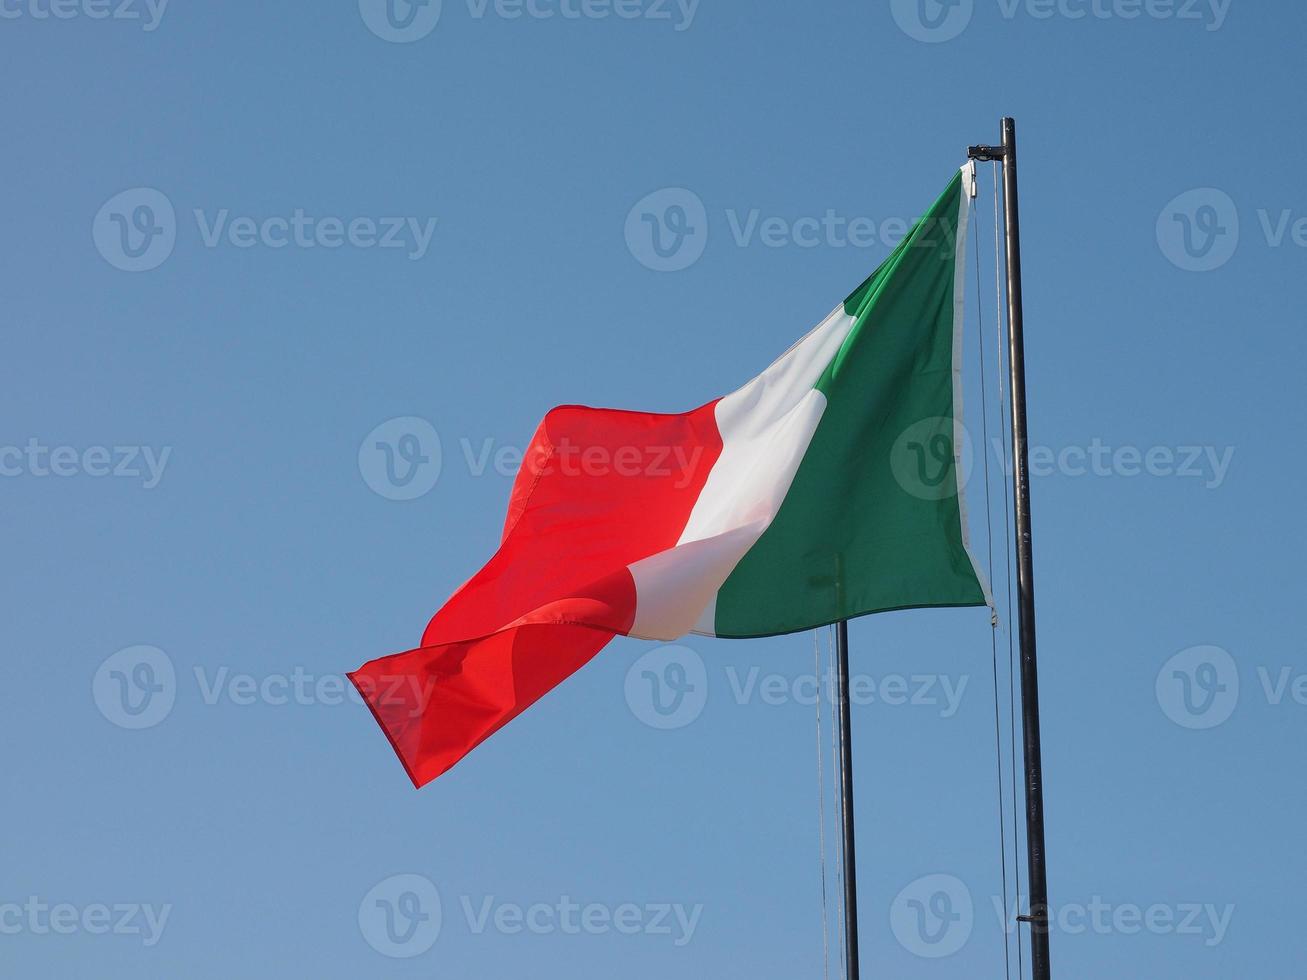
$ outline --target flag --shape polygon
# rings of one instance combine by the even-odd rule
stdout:
[[[499,551],[433,616],[419,648],[370,662],[351,675],[416,786],[431,781],[595,656],[617,634],[667,642],[691,632],[730,639],[785,634],[875,612],[909,608],[984,605],[988,590],[967,545],[962,481],[960,378],[968,164],[877,270],[826,318],[762,373],[735,392],[681,415],[566,406],[548,412],[530,443],[512,490]]]

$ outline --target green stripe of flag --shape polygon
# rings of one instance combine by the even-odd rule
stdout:
[[[815,385],[829,402],[774,522],[736,567],[718,593],[715,622],[718,636],[738,637],[787,633],[869,613],[910,607],[984,605],[987,597],[964,543],[954,450],[955,385],[955,305],[960,295],[958,233],[966,205],[961,172],[891,255],[845,302],[845,312],[856,320],[846,342]]]

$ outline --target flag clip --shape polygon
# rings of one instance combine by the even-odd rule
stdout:
[[[1004,146],[973,145],[968,148],[968,159],[982,162],[1001,161],[1005,158],[1006,150]]]

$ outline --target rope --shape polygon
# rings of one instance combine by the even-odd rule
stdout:
[[[1004,917],[1003,933],[1005,978],[1011,980],[1011,966],[1010,943],[1007,927],[1009,919],[1006,826],[1002,773],[1002,746],[998,680],[997,638],[998,618],[997,611],[991,608],[991,656],[994,714],[996,781],[999,815],[999,829],[1002,894]],[[988,573],[990,582],[994,581],[994,574],[991,479],[988,455],[989,434],[988,429],[988,411],[989,403],[985,378],[987,360],[985,352],[978,223],[973,222],[973,236],[975,243],[975,260],[977,311],[980,363],[984,485]],[[974,210],[974,203],[969,206]]]
[[[843,866],[845,859],[842,833],[836,835],[836,853],[838,860],[839,873],[837,877],[837,915],[842,927],[837,930],[839,939],[838,944],[840,975],[848,980],[845,930],[843,926],[845,915]],[[834,721],[834,703],[833,701],[831,731],[833,764],[832,771],[839,774],[840,749],[842,742],[842,735],[839,724]],[[831,679],[832,691],[835,683],[834,650],[835,625],[831,625],[826,630],[828,675]],[[843,828],[844,814],[844,803],[841,789],[837,788],[834,794],[837,826]]]
[[[1012,832],[1016,892],[1019,903],[1021,891],[1021,870],[1018,845],[1017,807],[1015,689],[1015,657],[1011,625],[1013,621],[1012,563],[1010,515],[1011,511],[1010,482],[1006,477],[1003,481],[1004,493],[1004,532],[1006,567],[1006,598],[1008,653],[1009,712],[1011,801],[1013,817]],[[1005,402],[1003,370],[1002,283],[1000,263],[1000,240],[999,236],[1000,192],[997,163],[993,168],[994,200],[996,329],[999,349],[997,367],[1001,426],[1006,428],[1009,423]],[[1022,932],[1016,928],[1018,976],[1024,976]],[[1010,445],[1004,441],[1002,460],[1004,474],[1008,473]]]
[[[825,793],[822,734],[822,720],[821,671],[818,630],[813,630],[814,667],[818,691],[816,702],[816,744],[818,783],[819,839],[819,857],[821,893],[823,958],[823,979],[829,980],[829,962],[830,958],[829,925],[827,902],[826,848],[825,835]]]

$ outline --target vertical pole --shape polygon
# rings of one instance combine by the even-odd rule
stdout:
[[[842,815],[843,865],[845,920],[846,977],[850,980],[859,980],[856,869],[851,742],[850,688],[848,646],[848,622],[844,620],[837,623],[836,650],[838,681],[839,727]]]
[[[1009,358],[1014,474],[1019,639],[1026,797],[1026,818],[1029,885],[1029,915],[1033,980],[1050,980],[1049,927],[1036,640],[1024,348],[1016,131],[1013,118],[1002,119],[1002,152],[1005,207]]]

